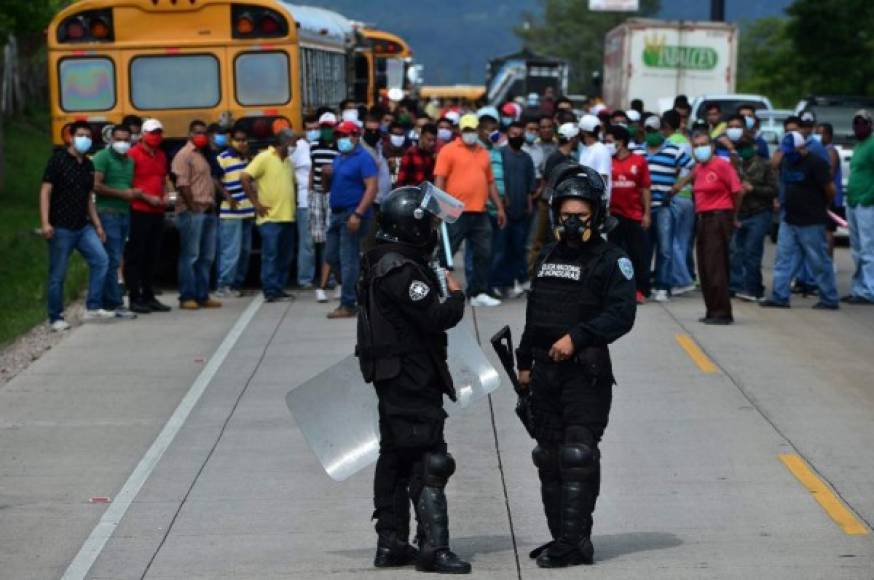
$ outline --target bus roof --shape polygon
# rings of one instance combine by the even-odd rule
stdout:
[[[298,24],[299,38],[303,41],[316,42],[320,44],[329,43],[345,47],[349,46],[355,42],[355,28],[353,22],[337,12],[318,7],[294,4],[285,0],[277,1],[292,17]]]
[[[412,56],[412,52],[408,44],[400,37],[392,33],[371,28],[364,27],[360,31],[361,35],[371,41],[374,48],[374,53],[376,57],[383,58],[391,57],[406,58]],[[393,51],[385,50],[379,50],[381,43],[380,41],[397,44],[398,50]]]
[[[426,85],[419,88],[419,94],[424,98],[450,98],[465,99],[471,101],[476,101],[482,98],[485,94],[485,86],[481,85],[462,85],[430,86]]]

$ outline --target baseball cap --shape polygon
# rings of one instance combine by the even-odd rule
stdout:
[[[815,114],[811,111],[804,111],[799,118],[802,125],[809,126],[815,124],[816,118]]]
[[[517,112],[515,103],[509,102],[502,105],[501,112],[506,116],[515,116]]]
[[[629,121],[635,123],[640,121],[641,117],[640,113],[634,109],[630,109],[624,112]]]
[[[660,118],[656,115],[650,115],[644,122],[644,128],[649,128],[657,130],[661,129]]]
[[[467,129],[477,129],[479,125],[479,121],[477,115],[471,114],[465,114],[460,118],[459,123],[459,128],[463,131]]]
[[[458,125],[461,115],[456,111],[452,110],[447,112],[444,116],[447,119],[454,125]]]
[[[346,135],[356,135],[360,134],[360,129],[359,125],[354,121],[349,120],[341,122],[335,129],[335,132],[339,134]]]
[[[330,112],[325,112],[319,117],[318,122],[320,126],[335,126],[337,123],[337,119],[336,115]]]
[[[854,120],[860,118],[870,123],[872,122],[872,117],[870,113],[865,109],[861,109],[856,111],[853,118]]]
[[[591,107],[591,113],[596,116],[600,114],[600,113],[604,111],[608,111],[607,106],[601,103],[599,103]]]
[[[567,140],[573,139],[575,137],[579,135],[579,129],[575,123],[565,123],[560,126],[558,130],[558,134],[563,138]]]
[[[579,122],[579,130],[584,132],[593,133],[596,129],[601,124],[600,120],[597,116],[589,114],[590,115],[584,115]]]
[[[143,123],[142,128],[142,132],[148,132],[163,131],[163,126],[159,120],[155,119],[148,119]]]
[[[495,107],[487,106],[479,109],[476,113],[476,118],[481,119],[486,116],[490,117],[496,121],[500,119],[500,115]]]
[[[796,131],[791,131],[785,135],[781,143],[781,151],[784,153],[791,153],[804,146],[805,142],[804,138],[800,132]]]

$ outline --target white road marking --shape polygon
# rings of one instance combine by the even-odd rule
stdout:
[[[64,573],[62,580],[84,580],[93,565],[141,489],[177,435],[220,367],[263,303],[263,297],[259,295],[248,305],[193,383],[185,396],[104,514]]]

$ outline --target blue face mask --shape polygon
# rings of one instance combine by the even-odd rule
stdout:
[[[712,155],[712,150],[710,145],[702,145],[694,148],[694,153],[695,157],[700,163],[705,163],[711,159]]]
[[[814,134],[811,135],[811,139],[819,143],[822,143],[822,136],[823,135],[814,133]]]
[[[75,136],[73,140],[73,145],[75,150],[81,154],[85,154],[91,149],[93,142],[91,138],[86,136]]]
[[[501,135],[500,131],[496,130],[489,134],[489,140],[493,143],[497,143],[501,140]]]
[[[534,132],[526,132],[525,135],[525,139],[528,144],[534,144],[536,141],[538,137],[538,133]]]
[[[226,134],[218,133],[214,137],[214,144],[218,147],[226,147],[228,143],[228,138]]]
[[[319,129],[314,129],[306,132],[306,139],[311,142],[319,140],[320,136],[320,132],[321,133]]]
[[[354,149],[354,145],[350,137],[343,137],[337,140],[337,144],[338,148],[341,153],[346,153],[350,152]]]
[[[750,116],[747,116],[744,118],[745,120],[746,129],[751,130],[754,128],[755,124],[755,118],[754,118]]]

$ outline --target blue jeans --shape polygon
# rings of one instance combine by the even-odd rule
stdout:
[[[266,298],[274,298],[279,296],[283,293],[287,283],[289,271],[296,241],[295,226],[294,222],[265,222],[258,226],[262,244],[261,249],[261,276],[262,290]]]
[[[48,315],[50,323],[63,318],[64,302],[64,283],[70,256],[74,248],[82,255],[89,267],[89,278],[86,305],[87,310],[101,309],[103,300],[103,289],[108,268],[109,260],[93,226],[89,224],[78,230],[56,228],[49,243]]]
[[[772,219],[772,211],[765,210],[741,220],[741,227],[735,230],[731,244],[731,277],[730,288],[735,292],[755,297],[760,297],[764,295],[764,287],[762,279],[762,263],[765,239],[769,232]]]
[[[450,241],[451,251],[455,254],[466,239],[465,262],[467,281],[467,295],[472,297],[487,291],[488,279],[490,268],[492,248],[492,227],[488,215],[484,212],[464,212],[460,218],[454,223],[447,225]]]
[[[251,250],[254,219],[234,219],[219,219],[218,288],[226,288],[241,289],[244,285],[248,270]]]
[[[124,305],[124,299],[122,289],[118,282],[118,273],[128,236],[130,223],[130,215],[126,212],[100,212],[99,216],[106,235],[106,240],[103,245],[108,258],[108,267],[103,289],[102,309],[114,310]]]
[[[177,215],[177,226],[180,236],[180,252],[178,264],[179,294],[180,302],[191,300],[204,303],[209,297],[210,271],[215,258],[217,238],[217,217],[214,212],[196,213],[186,211]]]
[[[690,259],[695,228],[695,218],[694,203],[691,198],[679,197],[673,197],[671,205],[671,213],[673,220],[673,234],[671,272],[671,285],[675,287],[689,286],[693,283],[692,270],[690,263]]]
[[[835,277],[831,259],[828,255],[825,225],[795,226],[782,221],[779,230],[773,280],[772,300],[788,305],[790,298],[790,281],[801,272],[803,260],[809,266],[819,291],[820,300],[826,304],[833,305],[838,303],[838,295],[835,283]]]
[[[490,279],[490,286],[494,288],[512,287],[514,280],[523,283],[528,280],[526,247],[530,231],[531,219],[529,215],[516,220],[508,220],[504,229],[498,227],[496,218],[492,218],[493,238],[492,257]]]
[[[851,251],[855,266],[855,270],[852,279],[851,291],[852,295],[874,301],[874,206],[865,206],[858,205],[854,207],[847,207],[847,214],[849,226]]]
[[[315,267],[315,248],[312,236],[309,229],[309,208],[298,208],[296,215],[297,233],[298,237],[297,246],[298,250],[297,261],[297,281],[299,286],[305,286],[314,282],[316,270]]]
[[[352,215],[354,209],[331,213],[326,243],[325,260],[331,267],[334,272],[339,272],[342,286],[341,303],[343,307],[354,309],[356,305],[356,287],[359,274],[360,262],[361,244],[369,232],[370,219],[361,219],[359,229],[354,233],[350,232],[347,226],[348,217]]]
[[[650,249],[649,257],[647,264],[652,265],[652,255],[655,254],[655,271],[654,288],[660,290],[670,290],[672,283],[673,244],[674,232],[673,216],[671,208],[672,202],[669,200],[662,205],[651,209],[652,224],[649,231]]]

